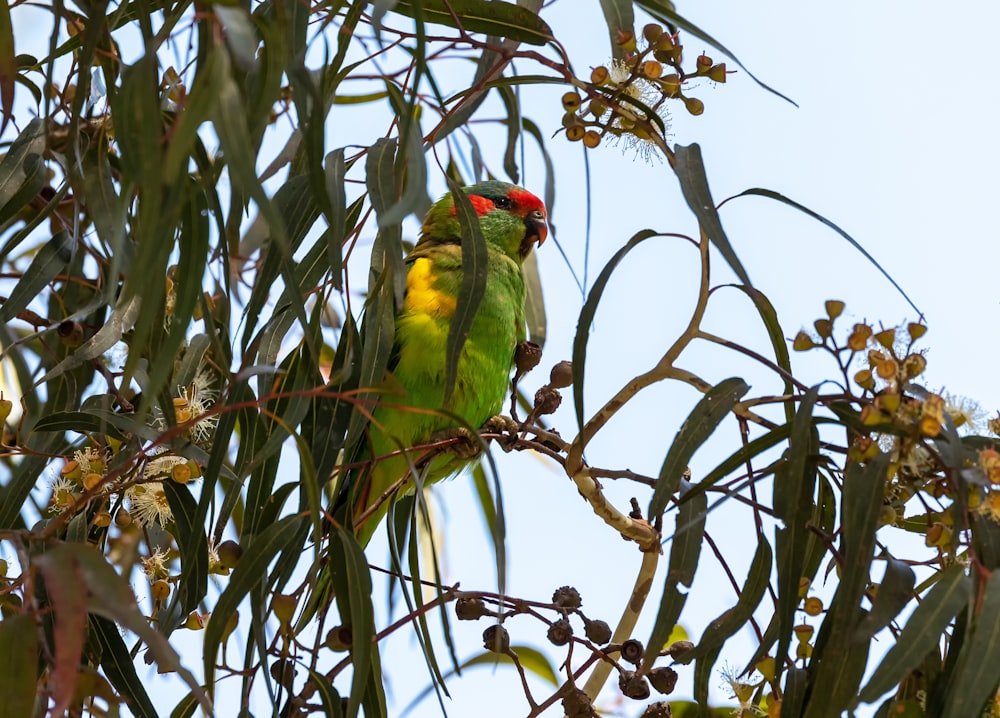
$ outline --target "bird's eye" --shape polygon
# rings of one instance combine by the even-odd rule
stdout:
[[[512,209],[514,205],[512,200],[507,197],[500,197],[493,200],[494,204],[498,209],[507,210]]]

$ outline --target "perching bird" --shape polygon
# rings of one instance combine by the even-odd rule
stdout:
[[[409,472],[416,455],[381,458],[398,450],[428,443],[459,424],[442,410],[459,416],[475,429],[499,413],[507,394],[516,345],[525,339],[525,283],[521,265],[536,243],[541,246],[547,235],[546,211],[542,202],[527,190],[499,181],[489,181],[463,188],[479,218],[488,253],[485,291],[460,355],[452,394],[446,406],[446,346],[462,283],[462,235],[452,194],[445,195],[427,213],[418,243],[406,258],[408,269],[404,304],[395,321],[395,343],[390,368],[393,378],[386,384],[396,388],[380,396],[362,446],[363,459],[371,463],[349,474],[340,491],[339,505],[346,510],[341,515],[352,522],[360,545],[365,546],[388,509],[385,493]],[[426,475],[427,484],[457,473],[469,460],[450,452],[435,457]],[[411,476],[401,488],[400,493],[414,490]]]

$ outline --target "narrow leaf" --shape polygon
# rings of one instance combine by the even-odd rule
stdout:
[[[34,562],[43,577],[46,594],[51,604],[55,620],[55,668],[53,677],[56,690],[54,697],[55,705],[52,709],[53,715],[60,715],[67,710],[73,699],[80,670],[80,660],[87,632],[87,599],[86,592],[79,590],[84,578],[70,552],[58,548],[40,555]]]
[[[650,500],[647,516],[652,519],[663,513],[671,496],[675,493],[690,460],[699,447],[703,445],[736,404],[750,388],[741,378],[731,378],[722,381],[707,391],[680,428],[671,444],[661,469],[653,495]]]
[[[760,196],[770,198],[788,205],[799,210],[822,223],[836,232],[867,259],[891,284],[917,313],[922,316],[922,313],[901,287],[877,261],[859,243],[840,227],[821,215],[787,197],[771,190],[759,188],[752,188],[745,191],[736,196]]]
[[[609,33],[612,56],[619,60],[624,60],[624,49],[620,40],[628,33],[634,33],[634,12],[632,0],[601,0],[600,2]]]
[[[573,347],[573,394],[578,426],[582,429],[584,422],[583,382],[586,357],[586,351],[589,334],[599,303],[611,275],[627,254],[639,244],[657,234],[652,230],[643,230],[633,236],[609,261],[602,270],[589,293],[579,316]]]
[[[421,5],[424,22],[456,27],[457,17],[463,30],[508,38],[534,45],[544,45],[552,39],[552,33],[548,25],[530,10],[506,2],[479,0],[425,0],[421,3],[405,0],[399,0],[392,9],[396,12],[411,17],[416,17],[416,7]]]
[[[35,714],[34,705],[37,686],[37,675],[36,671],[38,651],[37,627],[33,616],[28,613],[19,613],[6,618],[0,624],[0,690],[3,696],[0,702],[0,718],[21,718]]]
[[[986,701],[993,695],[1000,680],[1000,623],[997,619],[1000,614],[1000,571],[993,571],[986,580],[981,601],[970,636],[966,637],[949,683],[943,718],[961,718],[980,714]]]
[[[960,564],[953,564],[940,575],[940,579],[917,606],[897,640],[880,663],[859,696],[860,701],[871,703],[897,685],[923,658],[940,640],[943,633],[956,614],[967,606],[972,591],[972,581],[965,573],[965,567]]]
[[[468,197],[458,185],[449,180],[449,187],[453,195],[457,217],[462,231],[461,253],[462,261],[462,281],[457,299],[456,309],[449,327],[446,350],[446,376],[444,405],[448,406],[457,378],[459,360],[485,292],[488,260],[488,251],[479,218]]]
[[[675,145],[675,163],[674,170],[678,178],[685,201],[698,219],[702,230],[712,243],[719,251],[743,284],[747,286],[752,286],[750,279],[738,258],[723,229],[720,218],[709,188],[706,172],[699,145],[695,143],[688,146]]]
[[[67,231],[61,230],[40,248],[20,279],[11,291],[9,296],[0,308],[0,322],[8,322],[28,306],[32,300],[43,294],[45,287],[59,275],[74,258],[76,251],[76,242]]]

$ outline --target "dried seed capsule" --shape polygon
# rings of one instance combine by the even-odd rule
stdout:
[[[582,600],[578,590],[571,586],[564,586],[557,589],[552,596],[552,603],[559,608],[568,609],[578,609],[582,604]]]
[[[561,702],[563,710],[567,718],[590,718],[594,713],[591,699],[585,692],[579,689],[575,689],[563,698]]]
[[[505,653],[509,651],[510,647],[510,640],[508,632],[502,625],[495,624],[488,627],[483,633],[483,638],[484,648],[491,651],[499,653]]]
[[[595,643],[601,645],[606,644],[612,639],[612,632],[609,625],[604,620],[587,620],[585,623],[585,634],[588,639]]]
[[[536,367],[541,362],[542,352],[540,347],[537,343],[529,341],[523,341],[516,346],[515,353],[515,367],[518,375],[526,374]]]
[[[491,615],[491,613],[486,607],[482,599],[476,597],[464,596],[457,599],[455,608],[457,616],[459,620],[477,620],[481,617],[487,615]]]
[[[661,701],[648,705],[639,718],[672,718],[673,714],[669,704]]]
[[[678,679],[678,675],[676,671],[669,667],[658,667],[651,670],[648,677],[652,687],[660,693],[666,695],[670,694],[675,688]]]
[[[534,399],[534,406],[537,411],[538,415],[545,415],[554,413],[559,407],[561,403],[561,395],[558,390],[550,386],[544,386],[536,392]]]
[[[294,680],[295,674],[295,670],[294,665],[291,661],[282,659],[271,664],[270,669],[270,673],[275,682],[289,690]]]
[[[571,386],[573,379],[573,367],[572,362],[564,360],[556,364],[550,371],[550,385],[556,388],[565,388]]]
[[[667,656],[678,656],[694,648],[694,644],[690,641],[684,640],[678,640],[669,645],[663,653]]]
[[[573,633],[572,628],[568,620],[564,618],[556,621],[549,627],[547,634],[548,639],[553,645],[560,646],[566,645],[572,639]]]
[[[638,700],[643,700],[649,697],[650,693],[649,685],[644,676],[638,674],[633,671],[623,671],[619,677],[619,685],[623,694],[627,697]]]
[[[638,665],[642,660],[644,653],[644,648],[643,643],[635,639],[628,639],[622,644],[621,655],[623,659],[634,665]]]

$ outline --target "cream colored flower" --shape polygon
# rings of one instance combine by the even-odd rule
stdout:
[[[153,481],[143,484],[137,485],[129,489],[127,493],[131,503],[130,512],[134,520],[143,526],[158,523],[163,527],[174,519],[163,486],[160,482]]]
[[[151,581],[167,578],[169,576],[168,561],[168,554],[165,550],[157,549],[153,554],[148,557],[140,557],[140,562],[147,577]]]

